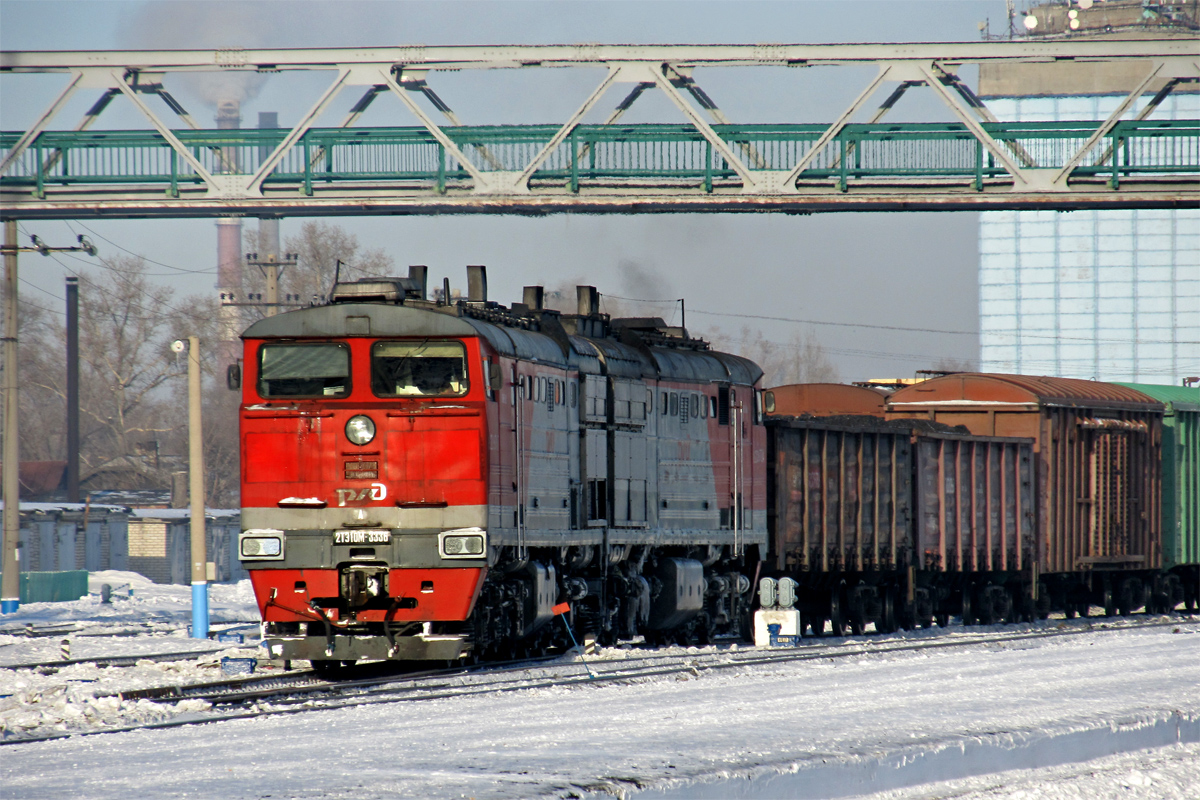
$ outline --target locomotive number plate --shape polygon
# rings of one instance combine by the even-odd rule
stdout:
[[[333,534],[333,544],[338,545],[373,544],[391,544],[391,531],[387,530],[335,530]]]

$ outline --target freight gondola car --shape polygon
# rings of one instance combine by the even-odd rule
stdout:
[[[578,314],[561,314],[543,307],[541,287],[527,287],[523,303],[507,308],[487,300],[483,268],[469,268],[467,300],[428,300],[422,267],[406,278],[339,283],[328,304],[268,317],[245,330],[241,421],[243,530],[239,545],[265,624],[266,645],[274,658],[312,660],[319,668],[362,659],[492,658],[544,651],[567,642],[555,605],[568,602],[567,623],[603,642],[641,634],[652,640],[701,641],[735,629],[746,620],[754,573],[766,544],[765,432],[757,409],[760,368],[746,359],[716,351],[659,319],[611,319],[599,313],[596,289],[580,286]]]
[[[1029,619],[1049,612],[1030,567],[1034,556],[1032,443],[1030,439],[976,436],[940,424],[916,420],[888,421],[868,415],[840,414],[828,417],[768,415],[768,478],[772,536],[766,572],[771,579],[789,578],[795,588],[800,632],[862,633],[871,622],[880,633],[947,622],[958,615],[968,624]],[[874,393],[843,386],[846,391],[824,389],[810,396],[811,405],[797,404],[794,390],[767,391],[767,407],[823,412],[852,410]],[[831,403],[831,392],[849,403]]]

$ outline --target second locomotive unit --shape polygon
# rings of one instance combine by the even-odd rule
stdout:
[[[651,640],[706,641],[719,632],[733,632],[747,618],[755,569],[766,547],[765,433],[758,407],[761,371],[752,361],[716,351],[657,318],[611,319],[601,313],[595,288],[578,287],[578,314],[561,314],[543,307],[541,287],[527,287],[523,303],[507,308],[487,300],[484,268],[472,267],[465,301],[427,300],[424,268],[413,268],[408,277],[337,284],[330,303],[269,317],[246,329],[241,423],[243,532],[238,545],[265,622],[267,647],[275,658],[311,660],[318,668],[361,659],[494,658],[541,652],[566,643],[564,625],[555,622],[555,606],[566,601],[573,630],[606,642],[641,634]]]

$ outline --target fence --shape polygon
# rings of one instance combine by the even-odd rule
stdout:
[[[157,583],[189,584],[191,580],[190,565],[190,521],[187,512],[168,509],[131,509],[118,506],[90,506],[79,504],[28,504],[20,506],[19,561],[23,573],[62,573],[72,571],[130,570],[144,575]],[[247,577],[236,554],[237,535],[240,530],[240,514],[236,511],[210,510],[207,515],[206,534],[209,561],[215,562],[217,582],[235,582]]]

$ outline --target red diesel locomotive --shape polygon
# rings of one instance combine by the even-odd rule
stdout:
[[[362,659],[493,658],[540,652],[566,644],[566,629],[553,621],[555,605],[569,600],[568,625],[605,643],[641,634],[652,640],[703,641],[744,624],[752,598],[751,583],[767,541],[765,433],[759,408],[761,369],[746,359],[716,351],[657,319],[611,319],[599,313],[596,289],[580,286],[578,314],[568,315],[543,308],[541,287],[526,287],[524,302],[508,308],[487,301],[484,268],[471,267],[466,301],[427,301],[424,268],[413,268],[408,278],[374,279],[336,285],[330,303],[269,317],[246,329],[241,419],[243,528],[238,550],[255,588],[271,657],[310,660],[319,668]]]

